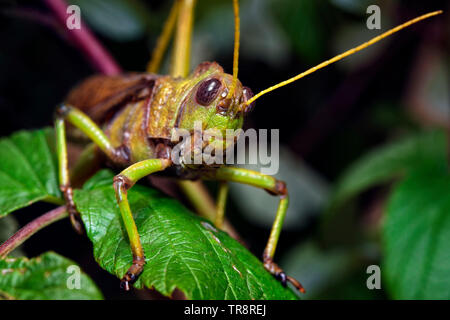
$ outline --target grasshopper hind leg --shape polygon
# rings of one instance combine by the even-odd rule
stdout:
[[[296,287],[296,289],[303,293],[305,292],[303,286],[295,279],[286,275],[284,271],[273,261],[275,251],[281,231],[284,219],[287,211],[289,200],[287,189],[285,183],[270,176],[258,172],[240,168],[228,167],[224,166],[210,173],[204,178],[226,182],[224,181],[235,182],[250,185],[259,188],[264,189],[272,195],[279,196],[280,199],[275,219],[271,229],[270,235],[263,254],[263,267],[285,286],[289,282]]]

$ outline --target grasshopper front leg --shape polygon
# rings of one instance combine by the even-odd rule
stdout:
[[[145,264],[145,255],[140,241],[140,237],[131,211],[127,197],[127,191],[140,179],[152,173],[163,170],[172,164],[171,160],[167,159],[149,159],[133,164],[124,170],[114,178],[114,188],[121,215],[128,235],[133,256],[133,261],[131,266],[121,280],[121,287],[126,290],[129,290],[129,284],[135,281],[142,271]]]
[[[266,270],[268,271],[284,285],[289,281],[300,291],[304,293],[305,291],[302,285],[295,279],[286,275],[285,273],[273,260],[276,248],[288,206],[289,200],[286,184],[282,181],[278,180],[273,177],[258,172],[240,168],[230,167],[222,167],[208,174],[207,178],[222,181],[228,181],[241,183],[250,185],[264,189],[270,193],[270,194],[279,196],[280,200],[274,222],[271,230],[270,235],[263,254],[263,263]]]
[[[56,130],[57,150],[59,166],[59,173],[60,187],[64,195],[72,223],[78,232],[83,232],[83,227],[80,221],[78,212],[73,200],[73,192],[70,184],[69,177],[67,153],[67,146],[65,136],[65,121],[67,121],[80,130],[86,135],[116,164],[123,164],[128,162],[128,160],[120,148],[114,148],[109,139],[104,133],[86,114],[75,108],[66,105],[62,105],[57,109],[55,126]],[[127,191],[141,178],[154,172],[161,171],[170,166],[172,162],[167,159],[149,159],[131,165],[114,178],[114,188],[116,193],[116,197],[129,239],[133,257],[132,265],[121,280],[121,285],[124,289],[129,290],[129,283],[135,281],[142,271],[145,263],[145,258],[137,228],[130,209],[127,197]]]

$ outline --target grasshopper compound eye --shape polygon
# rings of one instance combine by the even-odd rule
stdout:
[[[196,100],[200,105],[207,106],[213,101],[214,101],[218,94],[222,85],[221,81],[215,78],[211,78],[206,80],[201,83],[197,90],[196,95]]]
[[[243,89],[243,93],[244,103],[251,99],[254,95],[252,91],[249,87],[244,87]],[[252,104],[247,105],[244,107],[244,111],[246,114],[252,111],[255,105],[255,102],[250,103]]]

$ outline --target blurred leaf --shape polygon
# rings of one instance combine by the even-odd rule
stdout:
[[[430,131],[419,133],[414,136],[390,143],[376,149],[359,159],[354,164],[350,166],[339,180],[330,201],[329,207],[329,211],[335,211],[348,200],[372,186],[386,182],[402,175],[425,163],[441,163],[446,161],[446,137],[443,131]]]
[[[377,103],[370,107],[369,115],[371,124],[377,128],[381,132],[388,132],[394,128],[395,132],[400,130],[404,131],[409,130],[413,130],[417,129],[417,124],[415,124],[402,106],[394,102],[383,101]]]
[[[394,299],[450,299],[450,252],[449,248],[450,238],[450,175],[444,162],[441,167],[414,171],[404,182],[400,183],[390,198],[387,210],[387,215],[383,230],[384,258],[382,271],[388,286],[389,291]]]
[[[128,194],[130,205],[134,215],[146,256],[146,266],[134,286],[138,288],[153,287],[164,295],[170,296],[175,288],[179,289],[190,299],[295,299],[296,295],[289,289],[285,288],[269,273],[265,270],[261,262],[236,241],[223,232],[215,229],[209,222],[194,215],[175,200],[164,196],[156,190],[137,185]],[[133,261],[128,238],[123,227],[112,184],[113,174],[103,171],[88,181],[85,190],[75,190],[75,202],[84,222],[88,236],[94,244],[94,255],[100,266],[121,279]]]
[[[39,300],[71,300],[102,299],[102,294],[90,278],[85,273],[80,273],[80,289],[69,289],[67,285],[71,273],[68,273],[68,266],[77,266],[75,263],[53,252],[48,252],[34,259],[5,257],[7,258],[0,259],[0,299]]]
[[[386,277],[389,292],[396,298],[404,299],[419,298],[448,298],[450,279],[444,276],[443,270],[448,270],[450,259],[445,246],[449,239],[450,221],[447,217],[450,203],[449,193],[450,183],[447,166],[447,147],[445,134],[440,130],[421,133],[377,149],[356,162],[347,172],[338,184],[329,207],[334,212],[352,197],[372,186],[402,176],[407,177],[394,192],[389,202],[385,226],[383,230],[384,254],[384,266],[381,273]],[[334,220],[339,219],[340,215],[335,215]]]
[[[306,293],[302,298],[315,300],[318,299],[355,299],[359,300],[378,299],[384,298],[384,290],[369,290],[367,286],[367,278],[370,276],[366,272],[368,266],[374,264],[378,264],[380,256],[378,244],[373,242],[360,242],[355,246],[341,246],[323,247],[316,241],[311,240],[296,246],[283,256],[281,262],[285,267],[286,273],[300,280],[305,287]]]
[[[341,278],[350,265],[352,256],[350,252],[345,250],[330,250],[326,251],[319,248],[312,242],[308,242],[294,248],[287,254],[283,258],[283,263],[286,273],[297,279],[302,283],[306,290],[305,298],[309,299],[313,298],[332,283],[335,283],[338,279],[337,274]]]
[[[20,208],[24,207],[41,200],[58,203],[62,201],[58,185],[56,160],[52,151],[54,145],[52,131],[48,129],[32,131],[20,131],[7,138],[0,139],[0,217]]]
[[[299,54],[303,58],[311,62],[319,61],[323,53],[324,39],[325,32],[323,28],[324,23],[323,14],[327,10],[323,8],[324,2],[319,1],[301,0],[292,1],[288,0],[271,0],[271,8],[275,17],[289,39],[294,48]]]
[[[130,41],[138,38],[144,36],[147,31],[148,25],[148,21],[151,20],[149,12],[145,5],[140,0],[70,0],[70,3],[80,6],[81,11],[81,15],[92,28],[103,35],[117,41]]]
[[[412,79],[409,91],[409,102],[410,112],[414,114],[419,123],[426,125],[432,125],[438,127],[450,127],[450,97],[449,93],[450,81],[448,71],[450,68],[450,62],[447,55],[441,54],[436,50],[431,49],[419,59],[415,68],[416,69],[412,74]]]
[[[269,6],[268,0],[249,0],[241,2],[240,15],[246,19],[241,19],[241,39],[240,56],[245,58],[260,60],[273,65],[278,65],[284,62],[286,58],[288,47],[287,39],[279,29],[277,23],[274,18]],[[228,0],[224,1],[199,1],[197,10],[199,19],[195,27],[195,33],[193,47],[193,66],[201,62],[214,59],[226,52],[233,53],[234,40],[234,20],[232,3]]]
[[[340,291],[335,289],[338,287],[345,287],[356,274],[365,273],[367,266],[364,262],[363,255],[370,255],[371,248],[369,246],[357,248],[347,247],[324,249],[320,248],[315,242],[310,241],[292,248],[283,258],[282,263],[285,267],[286,273],[301,281],[306,290],[306,294],[303,296],[307,299],[317,299],[327,295],[327,298],[334,299],[340,299],[344,298],[339,294],[344,294],[344,290]],[[359,289],[353,293],[350,298],[354,299],[369,298],[371,294],[367,288],[365,279],[357,284],[352,284]]]

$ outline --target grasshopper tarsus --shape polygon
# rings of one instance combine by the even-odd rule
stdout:
[[[79,235],[83,235],[85,234],[85,230],[83,225],[79,214],[69,214],[70,220],[72,225],[75,230]]]
[[[287,278],[285,272],[281,272],[277,274],[275,274],[275,278],[280,281],[283,286],[286,287],[287,283]]]
[[[130,289],[130,287],[128,281],[122,280],[121,280],[120,284],[120,288],[125,291],[129,291]]]
[[[120,288],[126,291],[130,291],[130,284],[133,284],[138,278],[142,272],[145,264],[145,258],[143,257],[137,257],[137,256],[133,258],[133,263],[121,280],[120,284]]]
[[[288,282],[289,282],[299,291],[304,294],[306,293],[306,291],[300,282],[296,280],[296,279],[289,276],[286,276]]]
[[[264,262],[264,266],[266,270],[270,273],[285,287],[287,286],[287,282],[290,282],[296,289],[302,293],[306,293],[305,289],[304,288],[300,282],[294,278],[287,275],[286,274],[271,258],[263,258]]]
[[[73,189],[68,185],[62,185],[60,188],[62,193],[63,193],[65,199],[67,212],[68,212],[71,223],[76,232],[81,235],[85,234],[85,230],[79,213],[76,208],[75,204],[73,200]]]

